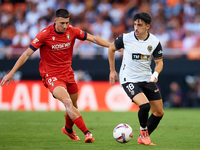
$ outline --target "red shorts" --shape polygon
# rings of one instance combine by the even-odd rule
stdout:
[[[60,86],[65,87],[63,88],[67,89],[68,93],[70,94],[74,94],[78,92],[78,87],[76,82],[74,78],[74,74],[72,74],[65,76],[67,75],[63,76],[64,75],[60,76],[61,75],[53,76],[49,76],[46,74],[42,79],[44,86],[48,88],[51,93],[53,94],[53,91],[55,87]]]

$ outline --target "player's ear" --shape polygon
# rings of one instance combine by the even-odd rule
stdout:
[[[150,29],[150,24],[148,24],[146,26],[148,31],[149,27]]]
[[[57,19],[56,17],[54,20],[54,23],[56,23]]]

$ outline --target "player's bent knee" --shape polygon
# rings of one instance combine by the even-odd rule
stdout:
[[[141,111],[147,111],[147,113],[150,109],[150,104],[148,103],[144,103],[146,104],[143,104],[139,106]]]
[[[65,107],[70,108],[73,106],[71,99],[67,99],[63,100],[63,102],[64,106],[65,104]]]
[[[163,117],[164,115],[164,110],[159,110],[161,111],[156,111],[152,114],[154,114],[154,116],[159,117]]]

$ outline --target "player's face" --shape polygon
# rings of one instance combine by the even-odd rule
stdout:
[[[69,18],[67,18],[57,17],[55,20],[55,27],[56,31],[60,33],[64,33],[66,30],[69,24]]]
[[[145,22],[139,19],[138,18],[135,22],[134,20],[134,26],[135,34],[138,39],[142,40],[146,39],[146,38],[148,34],[148,30],[150,26],[151,25],[145,24]]]

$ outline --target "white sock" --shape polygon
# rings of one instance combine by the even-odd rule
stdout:
[[[147,126],[144,128],[140,126],[140,130],[145,131],[143,130],[147,130]]]

